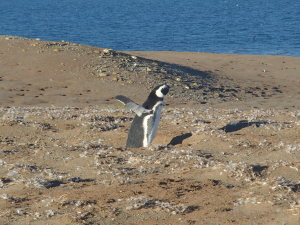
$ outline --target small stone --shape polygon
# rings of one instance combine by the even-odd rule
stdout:
[[[179,82],[181,81],[181,78],[177,77],[175,80]]]
[[[34,218],[32,219],[36,220],[42,216],[39,212],[35,212],[34,214]]]
[[[98,76],[101,77],[107,77],[109,75],[105,73],[99,73]]]
[[[14,170],[13,171],[9,171],[7,174],[7,176],[14,176],[18,175],[18,172]]]
[[[1,196],[0,194],[0,198],[5,199],[7,199],[5,200],[12,198],[7,194],[2,194]]]
[[[100,52],[100,50],[94,50],[93,52],[97,54],[101,53]]]
[[[138,58],[135,56],[131,56],[132,59],[136,60]]]
[[[151,68],[147,67],[146,68],[146,72],[151,72],[153,70]]]
[[[56,210],[46,210],[45,212],[47,217],[52,217],[58,213]]]
[[[113,77],[112,80],[114,81],[118,81],[119,79],[117,77]]]
[[[26,213],[24,209],[20,208],[16,209],[15,208],[15,212],[19,215],[25,215]]]
[[[184,85],[185,90],[186,89],[190,89],[191,88],[187,85]]]
[[[62,51],[60,49],[56,48],[53,49],[54,52],[57,52]]]
[[[104,49],[103,52],[105,54],[110,54],[112,50],[113,49]]]
[[[196,87],[196,86],[200,85],[199,84],[195,82],[195,83],[192,84],[192,86]]]

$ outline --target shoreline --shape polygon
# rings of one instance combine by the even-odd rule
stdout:
[[[176,49],[172,50],[160,49],[161,50],[151,49],[126,49],[110,47],[104,45],[100,45],[91,43],[81,42],[69,40],[59,39],[56,40],[51,38],[47,39],[36,37],[15,36],[15,35],[0,34],[0,36],[2,36],[10,38],[19,38],[35,40],[40,41],[47,41],[52,42],[50,41],[59,42],[63,42],[76,43],[80,45],[93,47],[97,48],[101,48],[112,49],[115,51],[122,52],[167,52],[188,53],[202,53],[226,55],[240,55],[267,56],[275,56],[292,57],[296,58],[300,57],[300,55],[286,55],[283,53],[281,53],[274,51],[274,53],[270,53],[264,52],[260,53],[250,52],[246,53],[235,51],[234,53],[232,50],[224,52],[216,51],[209,51],[177,50]],[[291,54],[296,54],[288,50],[281,50],[281,52],[285,52]]]

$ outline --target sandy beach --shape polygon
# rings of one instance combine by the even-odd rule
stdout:
[[[0,225],[45,224],[200,224],[207,225],[224,224],[299,225],[300,218],[300,57],[248,55],[229,55],[187,52],[123,52],[66,42],[45,41],[0,35]],[[143,103],[152,88],[161,83],[169,84],[171,89],[166,101],[157,135],[151,147],[134,149],[125,148],[127,133],[134,115],[113,98],[119,94],[127,96],[139,103]]]

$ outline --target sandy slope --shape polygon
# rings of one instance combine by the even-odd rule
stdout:
[[[272,96],[272,98],[268,98],[260,99],[254,98],[250,100],[249,106],[262,106],[266,104],[266,107],[293,107],[299,109],[300,105],[300,77],[299,73],[300,67],[300,57],[272,56],[246,55],[227,55],[207,53],[171,52],[126,52],[128,53],[147,58],[186,66],[201,71],[211,71],[217,76],[224,76],[234,80],[235,81],[244,88],[249,87],[259,87],[267,92],[274,87],[278,87],[282,92],[280,95]],[[241,106],[241,102],[237,103]]]
[[[0,36],[0,224],[180,224],[299,224],[300,214],[300,143],[299,58],[272,56],[221,55],[202,53],[149,52],[130,52],[133,56],[108,50],[64,42],[39,41],[13,37]],[[123,93],[140,103],[145,99],[149,90],[155,85],[163,82],[171,83],[172,91],[168,97],[157,137],[152,147],[145,149],[125,149],[124,144],[133,114],[125,110],[112,98],[117,94]]]

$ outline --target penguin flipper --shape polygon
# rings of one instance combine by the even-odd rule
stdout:
[[[114,97],[122,103],[125,104],[125,107],[130,110],[131,110],[136,113],[139,117],[143,114],[151,114],[154,112],[151,110],[149,110],[138,104],[133,101],[127,97],[122,95],[117,95],[119,96]]]
[[[121,95],[117,95],[116,97],[115,95],[115,99],[119,100],[119,101],[125,105],[130,102],[134,102],[132,100],[125,96]]]

